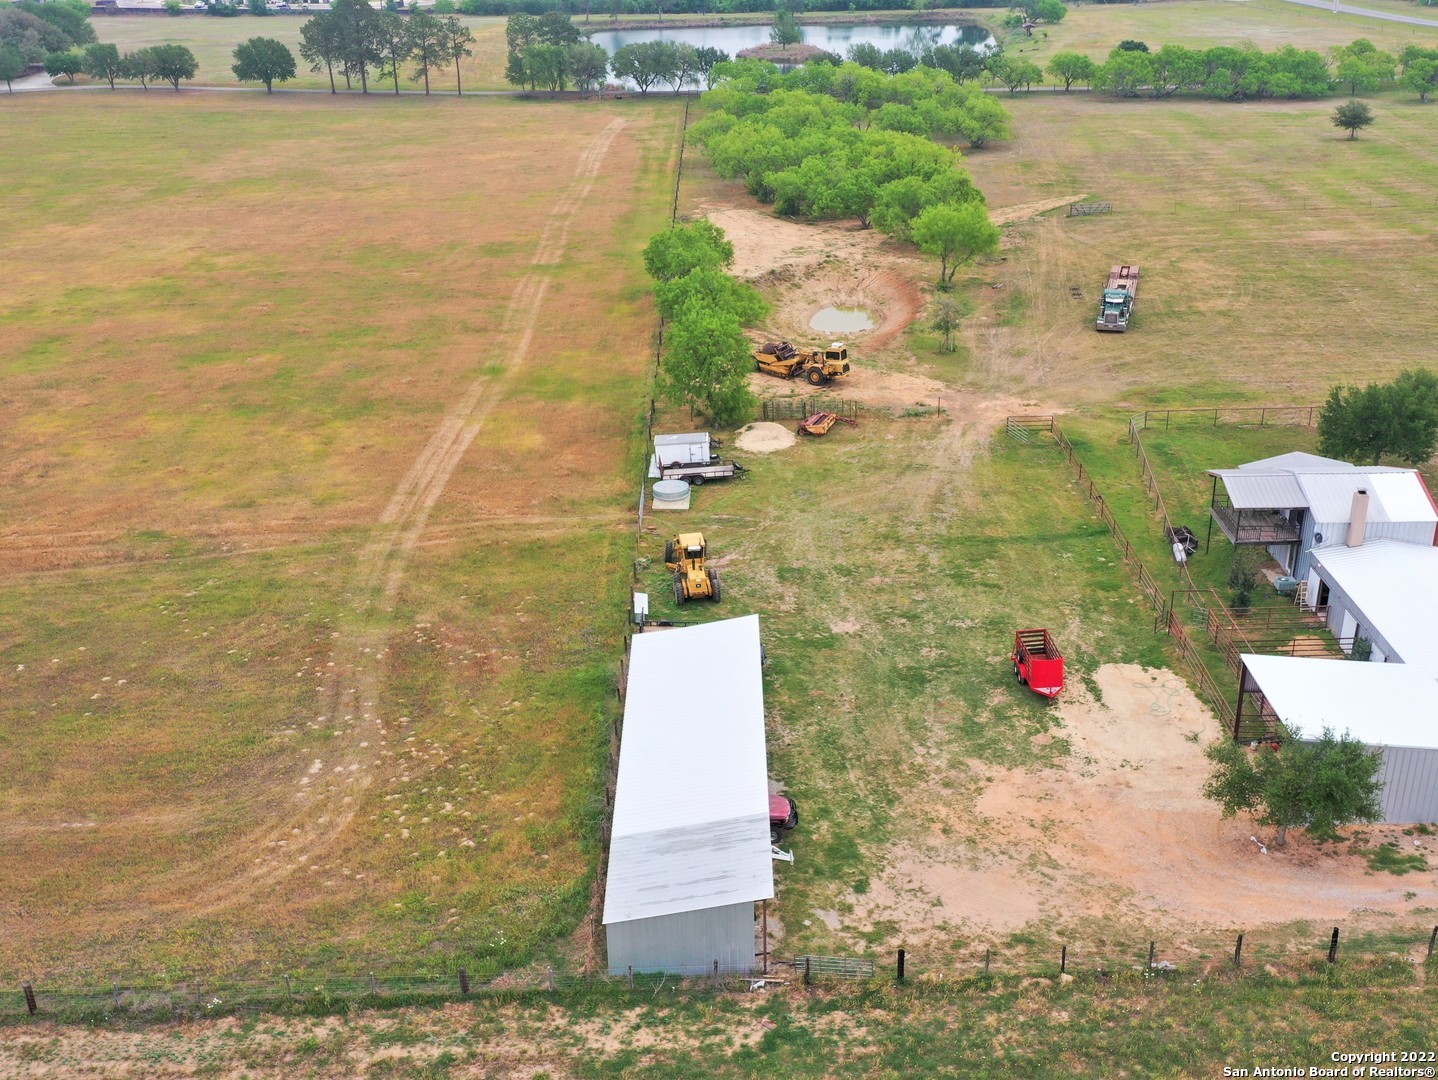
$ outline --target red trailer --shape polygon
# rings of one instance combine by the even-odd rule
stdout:
[[[1015,677],[1019,682],[1027,684],[1034,692],[1051,699],[1057,696],[1064,687],[1064,660],[1047,629],[1027,629],[1016,631],[1012,657]]]

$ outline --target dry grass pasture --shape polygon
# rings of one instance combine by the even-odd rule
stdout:
[[[257,17],[246,14],[231,18],[188,15],[171,18],[131,15],[97,17],[92,22],[100,41],[115,44],[122,52],[162,44],[180,44],[190,49],[199,62],[194,85],[240,86],[232,73],[234,47],[255,36],[272,37],[287,45],[296,58],[297,76],[280,86],[292,88],[329,89],[329,80],[324,68],[314,74],[300,55],[301,29],[307,18],[297,15]],[[465,90],[513,89],[504,80],[506,45],[503,18],[458,16],[473,32],[472,55],[461,60],[460,73]],[[430,73],[432,90],[451,92],[456,88],[453,64]],[[412,65],[406,65],[402,72],[401,89],[423,90],[423,81],[411,79]],[[371,81],[372,92],[392,91],[393,84]],[[342,91],[346,85],[340,72],[336,72],[336,84]],[[263,84],[246,84],[263,91]],[[155,89],[163,91],[170,88],[163,84]]]
[[[4,143],[29,147],[29,167],[4,190],[6,292],[0,307],[0,672],[0,864],[12,926],[0,948],[4,979],[94,978],[106,972],[322,970],[331,963],[415,970],[458,956],[477,966],[511,964],[570,930],[587,907],[628,550],[626,461],[645,378],[653,318],[636,253],[666,219],[679,112],[669,104],[536,105],[532,103],[160,95],[31,95],[0,113]]]

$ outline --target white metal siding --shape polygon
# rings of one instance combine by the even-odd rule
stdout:
[[[606,928],[609,971],[611,975],[625,975],[631,966],[635,973],[665,973],[691,975],[711,973],[716,959],[724,972],[751,971],[756,965],[755,905],[752,901],[609,924]]]
[[[1379,776],[1385,785],[1381,794],[1382,818],[1383,822],[1405,824],[1438,822],[1438,750],[1425,748],[1383,747],[1383,761]]]

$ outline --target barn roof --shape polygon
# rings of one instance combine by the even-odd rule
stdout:
[[[1234,469],[1209,469],[1209,474],[1222,480],[1231,505],[1238,510],[1307,508],[1314,520],[1322,522],[1345,522],[1350,519],[1353,496],[1360,489],[1370,494],[1368,519],[1377,522],[1438,522],[1438,511],[1416,470],[1395,467],[1361,466],[1298,451],[1244,464]]]
[[[1241,660],[1269,703],[1286,725],[1299,728],[1304,735],[1317,737],[1326,726],[1341,736],[1344,732],[1370,746],[1438,748],[1438,721],[1435,717],[1434,697],[1438,686],[1433,675],[1409,664],[1349,662],[1333,659],[1243,654]]]
[[[608,924],[771,898],[774,894],[768,806],[768,786],[759,619],[756,615],[633,637],[615,800],[603,922]]]

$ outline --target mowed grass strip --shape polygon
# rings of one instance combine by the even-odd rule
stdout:
[[[320,979],[341,969],[409,972],[465,964],[477,973],[518,963],[571,930],[587,904],[623,623],[623,572],[632,548],[629,438],[643,393],[653,327],[638,251],[666,220],[680,110],[665,102],[555,108],[510,102],[401,103],[394,110],[326,99],[256,99],[51,97],[7,111],[1,124],[16,138],[62,122],[88,133],[89,152],[36,138],[53,181],[16,184],[4,200],[25,213],[3,241],[18,281],[3,310],[7,577],[0,614],[5,871],[26,924],[0,946],[0,971],[37,978],[131,972],[247,973],[276,965]],[[332,751],[350,718],[326,710],[336,691],[331,649],[357,632],[376,634],[377,713],[390,726],[385,746],[372,746],[372,782],[350,789],[351,824],[328,850],[255,887],[246,868],[285,850],[265,823],[288,816],[304,784],[340,786]],[[357,557],[387,501],[450,405],[475,379],[486,380],[488,412],[413,552],[393,611],[355,612]],[[586,147],[614,120],[624,121],[553,265],[533,266],[535,248]],[[521,279],[547,281],[526,350],[502,324]],[[119,537],[114,549],[87,547],[91,533]],[[304,186],[291,190],[285,160],[304,172]]]

